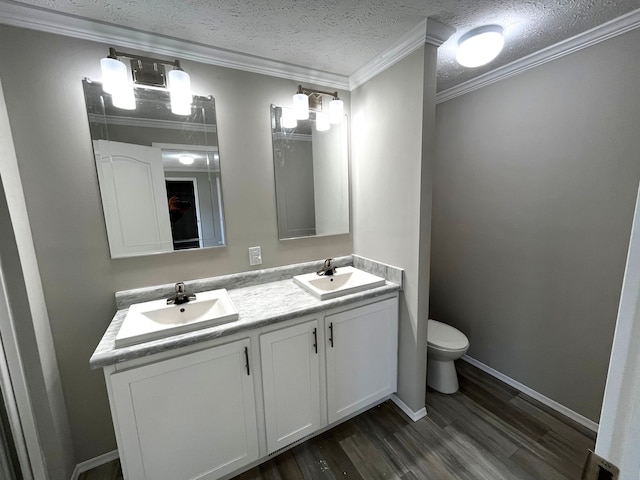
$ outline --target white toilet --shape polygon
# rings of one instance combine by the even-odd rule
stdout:
[[[449,394],[455,393],[459,387],[454,361],[464,355],[469,347],[469,342],[466,336],[462,332],[451,326],[429,318],[428,323],[428,347],[427,352],[428,358],[427,365],[428,369],[427,376],[427,382],[428,386],[437,391],[442,393]]]

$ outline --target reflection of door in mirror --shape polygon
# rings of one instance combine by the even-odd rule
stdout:
[[[110,240],[111,253],[113,258],[150,253],[172,251],[173,247],[164,181],[164,174],[161,150],[157,148],[103,140],[97,140],[93,142],[97,170],[105,216],[105,221]]]
[[[200,216],[199,212],[197,187],[195,178],[170,178],[166,177],[166,183],[169,211],[174,249],[177,250],[200,247],[202,246],[202,235],[200,225]]]
[[[224,237],[223,222],[217,219],[223,219],[220,179],[219,155],[216,147],[161,143],[152,142],[152,146],[160,148],[162,152],[165,178],[175,181],[185,180],[191,183],[191,187],[185,187],[193,191],[195,215],[198,223],[198,241],[175,243],[176,250],[180,249],[217,246],[224,244]],[[191,163],[186,165],[181,162],[187,157]],[[186,237],[182,240],[189,238],[196,239],[196,234],[191,237]],[[175,225],[171,226],[175,231]]]

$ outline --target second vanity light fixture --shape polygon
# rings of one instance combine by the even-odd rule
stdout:
[[[309,118],[309,110],[312,109],[316,111],[316,129],[319,131],[329,130],[331,124],[341,124],[344,118],[344,103],[338,96],[338,92],[330,92],[305,88],[299,85],[296,94],[293,95],[293,110],[283,109],[282,126],[286,128],[295,128],[298,120],[305,120]],[[323,96],[333,97],[329,104],[328,112],[323,110],[322,101]]]
[[[137,85],[163,89],[167,88],[167,75],[169,83],[168,87],[170,95],[171,111],[177,115],[190,115],[192,99],[190,76],[181,68],[179,59],[172,62],[118,51],[113,48],[109,48],[109,55],[101,60],[101,66],[103,89],[106,93],[111,94],[113,105],[119,108],[130,110],[134,110],[136,106],[134,91],[134,84]],[[133,84],[129,81],[125,64],[119,60],[119,57],[125,57],[130,59],[131,72],[133,79]],[[174,66],[165,76],[165,65]]]

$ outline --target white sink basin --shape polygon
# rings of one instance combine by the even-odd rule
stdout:
[[[166,299],[147,302],[131,305],[115,340],[116,348],[127,346],[174,335],[234,321],[238,319],[238,313],[225,288],[196,294],[196,299],[180,305],[167,305]]]
[[[330,276],[319,276],[316,272],[295,276],[293,277],[293,281],[299,286],[315,296],[321,300],[324,300],[358,292],[369,289],[385,285],[385,279],[350,266],[345,267],[337,267],[337,272]]]

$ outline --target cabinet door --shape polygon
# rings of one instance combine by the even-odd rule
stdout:
[[[215,479],[258,458],[257,428],[253,382],[247,363],[250,343],[248,339],[118,373],[111,375],[114,411],[114,422],[119,431],[119,449],[126,480]]]
[[[261,335],[260,339],[268,453],[270,453],[312,433],[320,428],[320,412],[319,371],[320,365],[318,351],[318,321],[315,320]]]
[[[395,392],[397,387],[397,354],[398,308],[397,297],[337,314],[325,317],[327,332],[327,386],[329,423],[334,422]]]

